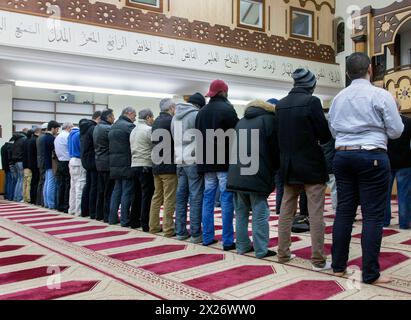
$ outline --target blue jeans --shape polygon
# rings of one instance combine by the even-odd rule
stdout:
[[[110,207],[109,222],[110,226],[118,223],[118,210],[121,203],[121,213],[120,218],[121,226],[126,227],[130,225],[130,212],[131,206],[133,199],[134,183],[132,179],[121,179],[115,181],[115,186],[111,198]]]
[[[249,193],[238,192],[234,194],[234,201],[236,216],[236,246],[238,254],[243,254],[249,251],[251,247],[251,242],[248,234],[249,214],[252,209],[252,231],[253,241],[256,257],[260,259],[264,257],[268,253],[269,233],[269,221],[270,211],[267,200],[267,197],[260,195]]]
[[[21,162],[17,162],[15,165],[16,183],[15,188],[13,201],[19,202],[23,200],[23,184],[24,174],[23,163]]]
[[[411,225],[411,168],[403,168],[405,169],[393,170],[391,171],[391,175],[389,192],[386,212],[384,226],[387,227],[391,224],[391,199],[393,184],[396,177],[397,180],[397,194],[399,210],[399,221],[400,229],[410,229]]]
[[[345,272],[347,265],[352,229],[358,205],[361,205],[363,220],[363,227],[361,243],[362,247],[362,274],[364,283],[372,283],[380,277],[379,257],[383,232],[383,226],[390,179],[390,164],[388,156],[385,152],[365,151],[337,151],[334,161],[334,173],[336,177],[337,184],[338,202],[333,230],[332,265],[334,272]]]
[[[205,173],[205,188],[203,200],[202,216],[203,230],[203,243],[206,245],[210,244],[214,239],[215,234],[214,221],[214,207],[217,188],[219,188],[221,193],[221,202],[223,226],[223,233],[222,238],[224,246],[231,246],[234,242],[234,236],[233,223],[234,213],[233,194],[226,190],[228,172],[211,172],[209,173]]]
[[[6,200],[13,201],[14,196],[15,184],[15,177],[14,177],[12,172],[10,171],[9,170],[6,174],[6,179],[5,192]]]
[[[52,169],[47,169],[45,175],[45,182],[43,191],[44,203],[44,207],[47,208],[52,209],[56,209],[56,183],[54,175]]]
[[[176,199],[176,214],[175,223],[176,233],[178,237],[184,237],[189,235],[186,225],[187,221],[187,204],[190,203],[190,231],[191,237],[197,239],[201,237],[202,233],[201,229],[202,211],[204,184],[204,178],[198,174],[196,166],[190,166],[180,167],[177,169],[178,181],[178,185]]]

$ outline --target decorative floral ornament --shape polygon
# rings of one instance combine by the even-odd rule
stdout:
[[[286,46],[284,38],[278,37],[273,38],[273,39],[271,47],[274,53],[283,53],[285,49]]]
[[[194,34],[196,37],[197,38],[201,40],[208,39],[209,33],[209,27],[206,25],[202,23],[200,23],[196,25],[194,30]]]
[[[186,20],[179,18],[178,18],[174,20],[172,25],[173,31],[173,33],[179,37],[185,36],[188,34],[189,30],[188,23]]]
[[[157,33],[162,32],[164,29],[164,17],[163,17],[159,15],[151,15],[149,22],[150,27],[150,31],[151,30]]]
[[[394,34],[395,29],[398,25],[398,21],[394,15],[390,17],[386,16],[383,17],[383,20],[377,20],[376,23],[376,30],[375,28],[378,37],[388,38]]]
[[[257,33],[253,42],[255,46],[258,50],[264,50],[266,48],[267,44],[267,38],[265,34]]]
[[[16,9],[22,8],[26,8],[28,0],[9,0],[7,3],[7,5],[12,6]]]
[[[311,43],[305,43],[305,47],[304,49],[306,57],[310,58],[314,58],[317,54],[317,46],[315,44]]]
[[[48,14],[51,14],[51,12],[49,12],[50,7],[55,5],[59,5],[57,4],[57,0],[40,0],[36,3],[39,5],[40,9],[40,11],[44,12]]]
[[[248,45],[249,39],[249,33],[248,33],[244,31],[236,31],[236,34],[234,38],[236,45],[238,45],[241,47],[245,47]]]
[[[115,10],[106,5],[101,5],[103,6],[99,6],[96,13],[97,16],[99,21],[104,23],[105,24],[109,24],[109,23],[113,24],[116,17],[115,12]]]
[[[217,41],[221,43],[222,44],[227,43],[230,37],[230,32],[226,29],[228,28],[220,27],[216,29],[216,33],[215,33]]]
[[[69,11],[70,18],[71,17],[78,19],[76,20],[84,19],[86,18],[89,12],[87,6],[87,4],[80,1],[81,0],[78,0],[74,1],[70,1],[70,3],[67,8]]]
[[[300,55],[302,50],[301,49],[301,42],[299,41],[294,40],[290,40],[288,44],[288,51],[291,55],[298,56]]]
[[[133,10],[124,10],[123,21],[126,26],[129,27],[133,29],[138,28],[141,26],[141,22],[140,15],[137,11]]]

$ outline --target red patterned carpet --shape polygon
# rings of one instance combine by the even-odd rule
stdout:
[[[361,263],[361,216],[354,227],[350,256],[350,265],[353,273],[347,278],[336,278],[328,272],[320,273],[311,271],[309,259],[311,254],[309,234],[293,234],[293,251],[298,257],[289,264],[279,264],[275,257],[262,260],[255,259],[252,254],[241,256],[233,252],[222,252],[220,243],[208,248],[186,242],[115,226],[111,226],[85,218],[79,218],[31,206],[0,201],[0,300],[59,299],[180,299],[203,300],[225,299],[234,300],[256,300],[391,299],[411,300],[411,232],[399,230],[397,219],[393,219],[394,227],[385,230],[380,260],[383,273],[394,278],[394,283],[382,286],[372,286],[359,283]],[[326,200],[326,253],[330,254],[331,248],[333,213],[330,207],[330,199]],[[278,243],[277,231],[278,217],[273,213],[270,219],[270,246],[275,250]],[[221,240],[221,210],[216,210],[216,237]],[[270,208],[275,212],[275,195],[270,198]],[[394,215],[398,209],[394,202]]]

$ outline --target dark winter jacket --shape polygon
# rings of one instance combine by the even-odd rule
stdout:
[[[13,136],[15,136],[15,138],[12,149],[12,159],[14,163],[21,162],[23,162],[24,158],[24,146],[25,142],[27,139],[26,135],[23,133],[17,133]]]
[[[33,171],[38,169],[37,154],[37,142],[38,136],[34,135],[29,139],[28,139],[26,144],[27,162],[27,168]]]
[[[325,144],[329,142],[331,138],[331,134],[322,107],[321,102],[318,98],[313,96],[307,89],[301,88],[294,88],[287,97],[278,102],[276,109],[276,122],[280,152],[280,172],[286,184],[322,184],[328,182],[328,177],[326,163],[320,144]]]
[[[50,133],[46,133],[43,138],[42,141],[42,145],[43,143],[42,149],[44,153],[44,170],[48,170],[53,168],[53,159],[55,147],[54,144],[55,137]]]
[[[95,152],[95,157],[96,167],[98,171],[104,171],[106,172],[110,171],[109,147],[109,142],[108,135],[112,126],[109,122],[103,120],[95,127],[93,135],[93,140]]]
[[[125,116],[121,116],[113,125],[108,135],[109,141],[110,177],[113,179],[129,179],[132,177],[133,173],[131,169],[131,158],[130,139],[130,135],[135,126],[129,118]]]
[[[390,160],[392,170],[396,170],[406,168],[411,168],[411,119],[401,115],[402,120],[404,124],[404,130],[401,137],[395,140],[389,140],[388,145],[388,153]]]
[[[275,127],[275,106],[261,100],[257,100],[250,103],[247,107],[245,113],[244,118],[239,121],[236,127],[237,146],[232,148],[227,187],[229,190],[234,191],[260,194],[268,197],[275,190],[275,174],[279,167],[279,154],[277,138]],[[251,164],[244,164],[242,157],[252,157]],[[241,146],[247,145],[246,152],[243,156],[240,155]],[[252,139],[252,129],[258,130],[258,134],[256,138]],[[246,140],[242,140],[240,131],[247,132]],[[244,172],[245,168],[256,168],[255,172]],[[233,163],[236,158],[236,164]]]
[[[38,167],[40,170],[44,170],[44,143],[45,133],[41,133],[39,137],[36,142],[37,150],[37,161]]]
[[[93,139],[93,132],[97,124],[94,120],[84,119],[79,122],[80,134],[80,140],[81,160],[83,168],[89,171],[96,170],[95,153]]]
[[[321,146],[325,157],[327,169],[327,172],[329,175],[333,174],[333,163],[336,152],[335,147],[335,139],[331,138],[331,140],[327,143]]]
[[[171,144],[166,146],[159,155],[161,157],[167,161],[167,163],[163,163],[159,164],[153,163],[153,175],[168,174],[176,174],[176,168],[174,156],[174,141],[171,132],[171,124],[173,116],[166,112],[161,112],[154,122],[152,126],[152,132],[158,129],[162,129],[168,131],[170,135],[171,140]],[[159,141],[152,140],[153,144],[153,148],[164,140],[160,137]]]
[[[228,138],[226,138],[224,143],[218,146],[217,142],[217,138],[211,139],[207,142],[206,135],[207,129],[212,129],[214,130],[221,129],[225,132],[230,129],[234,129],[239,120],[236,112],[234,108],[227,98],[221,96],[217,96],[210,99],[209,103],[199,111],[196,121],[196,128],[202,133],[203,139],[203,145],[198,147],[203,147],[203,156],[200,160],[203,164],[197,164],[198,173],[215,172],[226,172],[229,168],[230,147]],[[207,151],[211,150],[214,149],[214,159],[212,164],[207,164]],[[218,164],[218,152],[223,152],[225,155],[225,162],[221,164]]]
[[[6,173],[10,171],[10,166],[12,163],[11,154],[12,156],[12,149],[13,143],[11,142],[7,142],[2,146],[1,150],[2,168]]]

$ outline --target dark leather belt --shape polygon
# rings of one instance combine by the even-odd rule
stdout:
[[[339,151],[363,151],[380,152],[386,152],[386,150],[381,148],[370,149],[366,149],[362,147],[357,147],[345,146],[343,147],[337,147],[336,150]]]

